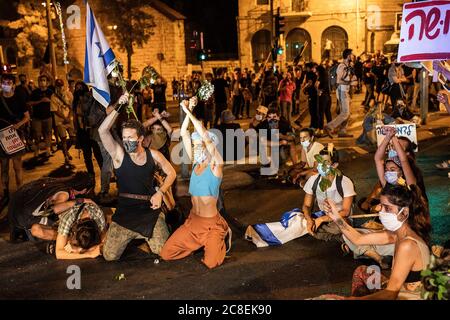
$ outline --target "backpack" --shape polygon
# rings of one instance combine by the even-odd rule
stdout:
[[[90,97],[87,102],[83,105],[82,109],[84,114],[87,114],[87,118],[89,127],[94,128],[98,128],[106,117],[107,116],[106,112],[106,108],[105,108],[99,103],[95,100],[93,96],[90,96]]]
[[[332,88],[336,87],[337,83],[337,72],[338,64],[335,65],[331,67],[329,72],[330,78],[330,85]]]

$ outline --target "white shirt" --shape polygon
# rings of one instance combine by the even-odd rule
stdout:
[[[317,188],[315,196],[317,200],[320,210],[324,210],[324,202],[327,198],[327,197],[334,201],[338,210],[342,210],[343,206],[343,199],[340,195],[337,189],[336,184],[336,177],[332,183],[331,187],[329,187],[324,193],[320,188],[320,179]],[[342,182],[342,186],[344,197],[350,197],[356,195],[352,181],[347,177],[343,176]],[[314,192],[312,189],[315,181],[320,174],[316,174],[308,179],[303,189],[306,193],[314,196]]]
[[[324,149],[324,147],[321,143],[317,142],[314,141],[309,151],[308,150],[303,148],[303,151],[306,151],[306,156],[307,164],[308,168],[313,168],[316,160],[315,160],[314,156],[320,153],[320,151]]]

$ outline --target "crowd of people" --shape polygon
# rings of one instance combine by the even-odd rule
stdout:
[[[43,73],[38,77],[38,88],[33,88],[25,75],[20,75],[18,86],[14,75],[2,74],[2,100],[0,106],[1,129],[12,125],[37,158],[43,148],[47,157],[53,152],[52,134],[56,139],[67,164],[72,160],[69,151],[72,145],[82,151],[87,171],[65,178],[44,178],[23,185],[22,159],[24,151],[11,154],[1,153],[2,201],[9,201],[8,216],[11,227],[11,240],[48,240],[47,251],[58,259],[96,258],[101,255],[108,261],[119,260],[132,239],[143,239],[152,253],[167,261],[181,259],[204,247],[203,263],[210,269],[222,264],[231,245],[231,230],[222,214],[224,207],[221,186],[224,162],[237,159],[227,153],[235,142],[227,139],[226,131],[241,129],[235,119],[250,118],[250,129],[267,132],[267,136],[260,136],[259,143],[280,149],[281,157],[290,159],[288,178],[293,184],[302,188],[306,194],[302,207],[308,233],[321,241],[337,240],[345,252],[353,252],[356,257],[370,257],[384,269],[392,267],[391,276],[383,279],[383,288],[375,293],[365,286],[366,270],[360,267],[354,273],[352,296],[366,299],[397,298],[419,298],[420,286],[419,272],[427,267],[430,255],[430,216],[423,175],[416,162],[413,143],[405,138],[397,138],[392,128],[384,127],[386,137],[375,154],[375,167],[379,180],[371,193],[357,205],[362,211],[379,213],[379,230],[353,228],[351,218],[354,210],[355,188],[351,178],[339,172],[339,154],[332,144],[322,145],[317,139],[324,136],[350,137],[347,131],[352,95],[362,81],[367,89],[363,106],[368,108],[372,100],[385,101],[385,96],[391,96],[391,113],[400,112],[398,101],[404,98],[418,101],[414,83],[417,73],[397,64],[394,56],[390,68],[380,53],[362,63],[362,74],[358,75],[357,61],[351,49],[345,49],[340,63],[332,63],[328,60],[321,64],[310,63],[290,68],[284,74],[271,67],[262,68],[258,74],[236,68],[229,77],[222,68],[215,74],[205,74],[205,79],[214,85],[214,95],[204,102],[194,97],[202,82],[201,74],[195,73],[188,83],[172,83],[184,116],[180,132],[184,150],[192,166],[189,190],[192,207],[179,225],[167,224],[167,214],[175,208],[176,199],[172,191],[176,184],[176,174],[170,154],[173,130],[168,121],[166,94],[167,82],[161,77],[143,89],[133,89],[136,82],[130,81],[125,92],[114,75],[109,76],[111,103],[106,109],[94,99],[88,86],[81,81],[66,82]],[[117,184],[117,206],[113,215],[106,214],[101,206],[92,199],[95,186],[94,156],[100,168],[100,199],[108,197],[113,175]],[[293,125],[302,123],[300,95],[307,95],[307,109],[311,118],[310,125],[295,132]],[[11,159],[15,170],[17,190],[13,195],[9,194],[9,163]],[[128,103],[132,96],[137,119],[129,119],[122,106]],[[339,113],[333,120],[331,116],[331,94],[336,89]],[[383,90],[387,79],[390,91]],[[387,262],[390,255],[395,262]]]

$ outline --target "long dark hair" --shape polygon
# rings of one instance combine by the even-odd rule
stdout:
[[[97,223],[92,219],[88,219],[86,220],[80,220],[75,223],[71,228],[69,236],[74,240],[75,240],[77,245],[83,249],[88,249],[95,245],[100,244],[100,233]]]
[[[409,207],[409,214],[407,222],[411,229],[415,232],[430,246],[431,235],[430,237],[431,230],[430,215],[427,202],[425,200],[420,189],[417,185],[411,185],[408,187],[397,185],[386,184],[381,193],[382,196],[387,196],[390,202],[400,207]]]

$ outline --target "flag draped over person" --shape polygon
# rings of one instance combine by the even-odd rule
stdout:
[[[106,39],[100,27],[88,2],[86,2],[86,44],[85,59],[84,82],[93,87],[93,97],[106,108],[110,103],[111,99],[107,76],[111,72],[114,67],[115,56]]]

